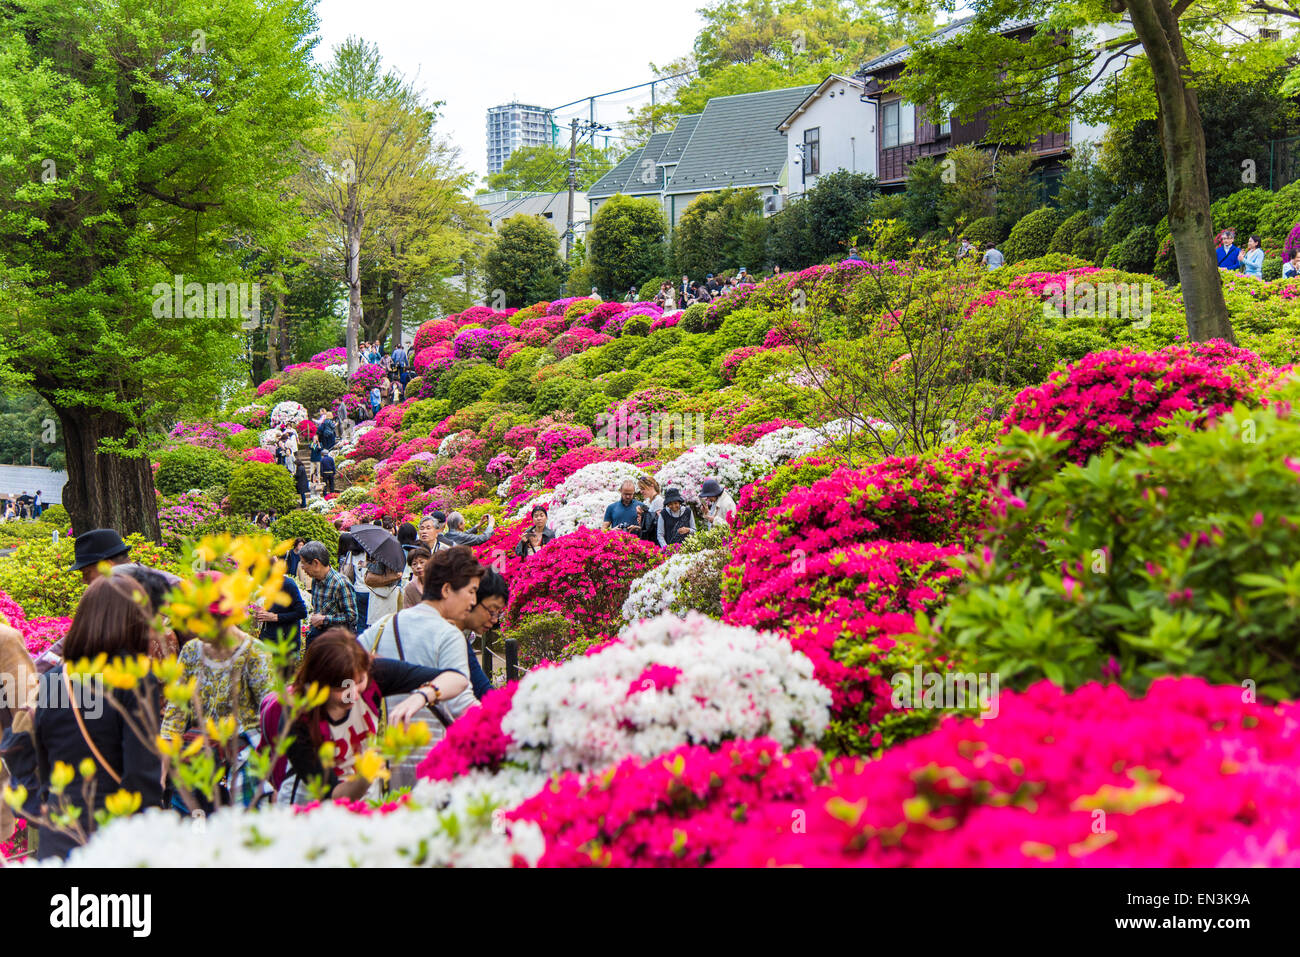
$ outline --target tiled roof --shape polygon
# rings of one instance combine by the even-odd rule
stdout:
[[[702,114],[696,113],[679,118],[667,145],[659,159],[659,163],[675,163],[679,161],[686,146],[699,121]]]
[[[905,45],[866,62],[858,70],[856,76],[861,77],[895,66],[906,61],[910,57],[911,45]],[[948,24],[931,34],[928,39],[948,41],[964,32],[974,18],[966,17]],[[1030,17],[1008,21],[999,32],[1006,34],[1040,22],[1040,18]]]
[[[787,142],[776,127],[816,88],[815,84],[777,90],[712,98],[703,111],[666,189],[665,194],[695,193],[733,187],[775,185],[780,179],[787,161]]]

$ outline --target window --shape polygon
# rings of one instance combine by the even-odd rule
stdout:
[[[804,175],[818,175],[820,167],[819,134],[819,128],[812,128],[804,131],[803,170]]]
[[[937,135],[941,137],[951,135],[951,114],[948,107],[944,104],[942,118],[938,124]]]
[[[899,100],[893,100],[882,105],[882,149],[913,143],[915,139],[915,110],[912,104]]]

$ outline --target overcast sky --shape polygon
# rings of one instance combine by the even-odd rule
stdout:
[[[386,64],[415,80],[431,99],[445,100],[439,129],[462,150],[462,164],[481,178],[486,172],[486,109],[516,100],[546,108],[651,80],[650,63],[662,65],[688,52],[702,23],[695,11],[705,0],[657,0],[653,3],[623,3],[606,0],[569,0],[553,5],[535,0],[419,1],[413,0],[319,0],[320,40],[316,55],[319,62],[328,62],[336,45],[353,33],[377,44]],[[617,129],[617,122],[627,118],[627,105],[649,101],[649,89],[596,101],[596,120]],[[586,116],[586,103],[557,113],[556,121],[564,126],[573,115]]]

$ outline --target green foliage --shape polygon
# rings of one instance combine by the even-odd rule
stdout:
[[[1108,251],[1104,261],[1105,266],[1119,269],[1130,272],[1151,272],[1156,250],[1155,236],[1153,227],[1144,225],[1134,228],[1123,240]]]
[[[644,387],[644,374],[634,369],[629,369],[610,374],[604,381],[603,390],[613,398],[618,399],[624,399],[633,392]]]
[[[951,172],[950,180],[941,197],[939,221],[942,226],[957,230],[980,219],[994,215],[992,153],[970,144],[962,144],[951,149],[944,158]]]
[[[919,157],[908,166],[906,185],[903,193],[902,218],[913,235],[918,236],[939,226],[939,212],[947,184],[943,181],[944,167],[934,157]]]
[[[576,380],[563,376],[553,376],[543,381],[537,389],[536,395],[530,408],[530,414],[536,417],[548,414],[562,408],[568,396],[579,384]]]
[[[558,297],[565,268],[559,254],[559,238],[546,220],[534,215],[516,214],[499,223],[496,236],[484,259],[485,279],[488,289],[502,289],[507,307],[519,307],[542,300],[552,300]]]
[[[568,643],[571,630],[570,622],[561,615],[529,615],[509,629],[509,637],[518,640],[520,666],[525,669],[531,669],[543,661],[562,661],[561,653]]]
[[[1149,223],[1146,204],[1136,195],[1130,195],[1123,198],[1107,215],[1101,227],[1100,238],[1101,244],[1107,249],[1121,242],[1139,226]]]
[[[663,273],[665,264],[665,238],[667,225],[662,208],[655,200],[646,198],[635,199],[619,193],[606,201],[597,211],[589,228],[587,239],[589,267],[593,281],[604,297],[619,296],[648,277]]]
[[[698,196],[684,211],[672,233],[671,258],[675,273],[699,277],[745,262],[752,253],[746,246],[745,226],[747,221],[762,215],[762,202],[756,188],[738,189],[728,188]]]
[[[450,410],[454,412],[482,399],[495,385],[505,377],[505,373],[494,366],[486,363],[462,364],[468,366],[453,378],[447,388],[447,398]]]
[[[1081,230],[1089,224],[1089,214],[1085,211],[1080,211],[1068,215],[1055,230],[1048,247],[1047,252],[1052,253],[1071,253],[1074,242]]]
[[[1062,223],[1061,215],[1057,210],[1050,207],[1040,207],[1017,222],[1002,249],[1007,263],[1013,263],[1040,257],[1048,252],[1056,231]]]
[[[1074,256],[1095,262],[1098,251],[1098,247],[1100,240],[1098,230],[1090,224],[1081,228],[1075,236],[1069,251]]]
[[[1125,685],[1138,691],[1161,674],[1197,674],[1213,683],[1239,685],[1247,678],[1264,697],[1293,698],[1300,692],[1300,673],[1292,666],[1300,647],[1300,562],[1296,564],[1289,519],[1300,507],[1300,488],[1286,456],[1300,441],[1300,423],[1255,406],[1239,405],[1206,430],[1177,426],[1168,442],[1099,455],[1083,466],[1069,465],[1057,472],[1049,463],[1056,442],[1019,433],[1010,437],[1033,474],[1047,474],[1045,481],[1020,493],[1028,504],[1003,521],[991,565],[972,565],[969,592],[954,598],[938,619],[945,648],[979,654],[982,668],[1002,674],[1004,682],[1019,687],[1044,677],[1071,688],[1099,678],[1112,658]]]
[[[677,325],[685,331],[692,333],[699,333],[707,331],[707,322],[709,305],[705,303],[693,303],[685,309]]]
[[[605,412],[612,401],[612,397],[602,392],[594,392],[585,396],[577,406],[575,416],[577,424],[594,428],[596,417]]]
[[[1026,150],[1000,153],[993,171],[995,215],[1001,228],[1006,231],[1026,216],[1039,205],[1039,185],[1032,173],[1033,154]]]
[[[514,190],[532,192],[557,192],[566,188],[569,155],[567,147],[541,145],[520,147],[511,152],[499,172],[487,176],[488,190]],[[585,190],[603,176],[613,165],[607,154],[592,144],[579,143],[577,147],[577,185],[579,190]]]
[[[1257,228],[1266,247],[1276,249],[1282,248],[1291,230],[1300,220],[1300,179],[1283,187],[1275,192],[1271,201],[1259,211]]]
[[[206,489],[227,486],[236,465],[217,450],[185,445],[158,454],[157,459],[159,466],[154,476],[155,485],[159,492],[169,495],[182,493],[194,489]]]
[[[410,437],[429,434],[434,426],[451,412],[450,403],[444,399],[431,398],[417,401],[406,407],[402,423],[402,435]]]
[[[638,285],[637,294],[638,299],[643,301],[652,300],[657,296],[663,284],[667,282],[670,286],[674,285],[671,279],[667,277],[659,275],[644,278]]]
[[[12,555],[0,563],[0,589],[22,606],[28,618],[51,616],[72,616],[85,588],[79,571],[71,571],[74,560],[74,539],[63,535],[56,544],[47,531],[42,537],[20,544]],[[180,571],[175,555],[137,535],[127,535],[124,540],[130,551],[130,560],[152,567],[176,573]]]
[[[70,521],[70,517],[66,509],[60,504],[55,504],[44,507],[39,518],[39,522],[65,529],[69,527]]]
[[[651,320],[643,316],[635,316],[625,322],[622,329],[622,336],[643,337],[649,335]]]
[[[967,240],[983,249],[1000,244],[1005,235],[996,218],[992,216],[986,216],[971,222],[964,229],[962,235]]]
[[[331,373],[315,369],[305,369],[299,374],[296,380],[299,401],[312,416],[321,408],[330,408],[335,401],[347,392],[347,385],[342,378]]]
[[[278,541],[291,540],[298,538],[320,541],[327,546],[332,554],[338,551],[339,532],[332,523],[318,513],[296,508],[280,517],[270,526],[270,531]]]
[[[272,464],[251,462],[240,465],[229,480],[227,501],[230,513],[240,515],[252,515],[260,511],[283,514],[293,510],[299,501],[292,476],[284,467]]]
[[[1217,235],[1222,230],[1229,228],[1234,229],[1240,245],[1244,246],[1246,237],[1257,232],[1260,214],[1264,208],[1274,201],[1275,194],[1266,189],[1257,187],[1247,187],[1216,200],[1211,206],[1212,232]]]

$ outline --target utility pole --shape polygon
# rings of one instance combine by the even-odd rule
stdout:
[[[577,182],[576,173],[577,169],[576,150],[579,121],[576,117],[571,120],[571,137],[569,159],[567,214],[565,240],[565,262],[568,262],[573,241],[575,225],[574,220],[575,193]]]

